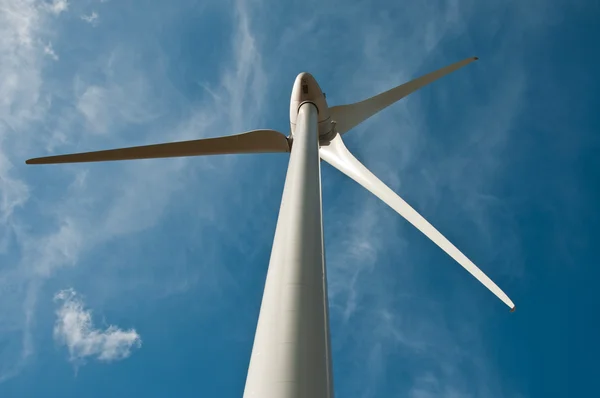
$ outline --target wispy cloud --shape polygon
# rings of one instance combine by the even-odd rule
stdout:
[[[246,126],[250,127],[260,119],[267,85],[260,60],[260,54],[243,3],[233,17],[234,33],[228,67],[221,69],[212,91],[216,94],[191,105],[166,77],[164,51],[153,43],[128,41],[127,36],[107,41],[110,45],[99,48],[83,62],[64,56],[60,64],[74,73],[56,76],[46,73],[44,58],[49,51],[40,43],[49,43],[49,39],[58,46],[66,38],[55,35],[58,19],[53,17],[67,10],[68,2],[26,3],[1,2],[0,25],[2,57],[0,67],[6,84],[0,85],[0,140],[0,182],[2,221],[2,249],[11,253],[10,261],[0,271],[0,290],[6,292],[1,306],[0,333],[7,332],[5,345],[12,349],[3,351],[2,363],[9,364],[0,368],[0,381],[15,376],[36,351],[36,342],[31,339],[38,315],[38,300],[45,296],[45,282],[56,276],[58,270],[64,270],[86,261],[86,255],[96,247],[154,226],[169,207],[173,195],[191,184],[194,173],[180,173],[189,160],[179,159],[112,164],[107,168],[82,165],[54,169],[49,173],[43,168],[14,169],[28,157],[48,153],[65,152],[197,138],[237,132]],[[134,342],[133,334],[115,329],[99,331],[86,322],[89,318],[77,300],[66,300],[64,291],[59,298],[66,304],[61,309],[64,322],[58,326],[59,333],[77,358],[89,355],[104,359],[120,356],[122,346],[112,344],[116,341]],[[222,177],[234,172],[232,159],[223,159],[209,178],[212,185],[229,179]],[[193,163],[187,170],[198,170],[211,167],[212,159],[204,159]],[[188,285],[202,268],[196,267],[183,277]],[[144,52],[153,56],[150,65],[139,55]],[[102,293],[120,288],[118,284],[111,283]],[[243,97],[238,94],[238,87],[250,87]],[[161,264],[172,272],[178,264]],[[165,286],[152,286],[162,294]],[[179,286],[184,284],[173,282],[167,286]],[[44,184],[39,184],[39,178],[46,178]]]
[[[94,10],[91,14],[87,15],[82,15],[80,18],[84,21],[92,25],[93,26],[97,26],[98,22],[98,15]]]
[[[66,0],[54,0],[50,3],[44,3],[44,6],[46,10],[47,10],[51,13],[57,15],[63,12],[67,11],[67,10],[69,6],[69,2]]]
[[[54,337],[57,342],[66,346],[69,350],[70,360],[79,363],[89,357],[94,357],[99,360],[109,362],[124,359],[130,356],[132,349],[141,347],[142,341],[135,329],[123,330],[111,324],[106,330],[96,329],[93,324],[91,310],[86,310],[82,301],[73,289],[59,291],[53,299],[61,305],[56,314],[57,318],[54,329]]]
[[[51,43],[48,43],[48,44],[44,46],[44,53],[49,56],[56,61],[60,58],[58,56],[55,52],[53,48]]]
[[[22,181],[11,176],[11,170],[13,166],[4,154],[0,151],[0,179],[2,182],[0,209],[0,222],[6,223],[16,208],[23,205],[27,200],[29,196],[29,187]]]
[[[44,13],[39,10],[37,3],[6,1],[0,1],[0,73],[2,80],[0,88],[0,252],[4,257],[11,251],[14,237],[15,213],[26,204],[30,197],[31,188],[20,176],[14,162],[14,155],[20,149],[15,137],[20,137],[23,144],[26,140],[21,135],[22,131],[42,114],[47,106],[40,100],[39,91],[42,82],[40,71],[44,56],[44,45],[39,34],[40,26],[44,20]],[[0,270],[0,290],[4,291],[0,317],[0,335],[7,354],[0,362],[0,382],[16,375],[23,365],[23,361],[30,353],[30,340],[21,327],[29,315],[14,309],[27,297],[23,286],[15,281],[17,273],[9,261],[4,261]],[[11,336],[7,342],[5,336]],[[15,296],[21,300],[14,300]]]

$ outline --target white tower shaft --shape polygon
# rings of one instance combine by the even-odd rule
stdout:
[[[244,398],[333,398],[329,337],[328,304],[323,240],[318,127],[318,111],[313,103],[305,103],[300,106],[277,225],[244,394]]]

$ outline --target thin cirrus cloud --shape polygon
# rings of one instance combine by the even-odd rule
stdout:
[[[55,52],[53,48],[51,43],[49,43],[45,46],[44,47],[44,53],[56,61],[58,61],[59,57],[58,56]]]
[[[26,173],[20,165],[31,154],[75,151],[82,147],[117,146],[189,139],[233,132],[242,126],[255,124],[261,115],[267,84],[244,5],[240,3],[234,16],[230,66],[221,69],[212,89],[223,102],[214,98],[192,106],[186,103],[177,90],[168,84],[157,84],[167,81],[164,68],[165,54],[150,43],[128,42],[112,42],[82,64],[76,59],[62,58],[57,61],[70,68],[78,65],[82,68],[71,75],[44,75],[48,57],[43,42],[69,12],[68,3],[59,1],[48,3],[40,1],[34,4],[7,2],[0,3],[5,12],[0,12],[0,31],[7,39],[0,41],[4,56],[0,62],[0,70],[8,83],[0,86],[0,131],[3,144],[0,148],[0,188],[2,195],[2,246],[9,260],[0,271],[0,288],[5,294],[1,305],[0,332],[4,345],[11,348],[2,352],[1,381],[14,377],[34,356],[37,343],[31,337],[40,317],[38,302],[49,293],[43,286],[60,270],[78,265],[88,252],[117,238],[146,230],[156,224],[170,203],[172,195],[184,188],[189,175],[180,173],[189,159],[177,159],[122,164],[118,174],[95,166],[57,169],[48,174],[41,168],[35,173]],[[77,301],[67,300],[61,310],[63,315],[73,315],[79,324],[61,323],[59,335],[74,351],[71,355],[84,356],[89,352],[102,360],[119,355],[121,346],[113,344],[118,341],[134,342],[133,335],[114,329],[99,331],[89,326]],[[225,159],[211,176],[212,184],[228,180],[224,177],[234,172],[234,162]],[[135,54],[142,51],[154,52],[152,67],[144,64]],[[197,170],[211,167],[212,159],[204,159],[189,167]],[[159,111],[178,104],[180,112],[171,116]],[[237,87],[250,87],[250,91],[240,97]],[[143,137],[131,135],[131,130],[146,132]],[[43,185],[35,176],[39,173],[46,176]],[[85,330],[77,335],[65,334],[69,331]],[[56,99],[70,105],[55,106]],[[60,48],[61,41],[53,41],[54,48]],[[55,192],[53,186],[68,187]],[[81,131],[90,131],[91,135],[82,135]],[[195,279],[190,273],[185,279]]]
[[[81,362],[89,358],[94,358],[100,361],[108,362],[125,359],[130,356],[133,350],[142,346],[142,339],[135,329],[124,330],[112,325],[103,330],[94,327],[91,310],[86,309],[82,300],[72,288],[57,292],[54,299],[60,306],[56,313],[56,319],[53,336],[59,344],[65,345],[68,349],[71,362]]]
[[[68,10],[69,6],[69,2],[66,0],[52,0],[52,2],[48,2],[42,3],[45,9],[53,14],[57,15],[62,13]]]
[[[92,25],[92,26],[96,26],[98,25],[99,15],[98,16],[97,12],[93,11],[93,12],[88,15],[88,14],[81,15],[80,18],[84,21]]]

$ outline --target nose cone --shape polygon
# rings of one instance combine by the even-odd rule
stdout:
[[[318,111],[319,130],[322,135],[329,131],[326,126],[330,123],[330,116],[329,111],[325,97],[319,85],[314,77],[309,72],[302,72],[296,77],[292,91],[290,106],[290,120],[292,131],[293,133],[295,129],[296,119],[298,113],[298,109],[301,103],[306,102],[311,102],[317,107]],[[322,131],[323,129],[328,131]]]
[[[292,100],[303,101],[313,101],[323,95],[321,89],[315,79],[311,74],[306,72],[302,72],[296,77],[293,88],[292,93]]]

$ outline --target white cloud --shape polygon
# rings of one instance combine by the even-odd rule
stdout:
[[[34,3],[0,0],[0,54],[0,73],[2,77],[2,83],[0,87],[0,120],[4,121],[0,125],[0,133],[4,137],[14,133],[26,124],[37,118],[44,107],[40,102],[39,92],[41,84],[40,67],[44,51],[40,36],[40,32],[44,18]],[[6,141],[1,148],[5,151]]]
[[[53,48],[51,43],[48,43],[48,44],[44,46],[44,53],[49,56],[56,61],[60,58],[58,56],[55,52]]]
[[[104,330],[94,328],[92,317],[92,311],[84,309],[84,304],[73,289],[61,290],[56,294],[54,300],[62,304],[56,313],[57,318],[54,328],[54,337],[57,342],[64,345],[68,348],[71,361],[79,362],[89,357],[94,357],[99,360],[109,362],[129,357],[133,348],[140,348],[142,341],[135,329],[124,330],[112,325]]]
[[[15,164],[15,155],[21,154],[20,150],[29,143],[31,136],[24,133],[29,126],[43,115],[47,107],[40,95],[40,89],[42,85],[41,70],[44,54],[44,41],[40,33],[43,28],[46,13],[40,8],[41,2],[0,0],[0,75],[2,79],[0,87],[0,251],[5,252],[13,244],[21,223],[14,214],[30,200],[31,188],[21,176]],[[0,313],[0,334],[22,332],[23,326],[30,318],[30,312],[16,310],[23,307],[25,302],[29,302],[27,289],[15,266],[17,261],[9,258],[3,260],[3,265],[0,269],[0,288],[4,293]],[[20,339],[12,339],[8,342],[0,363],[0,382],[16,375],[23,366],[31,351],[30,334],[23,332]]]
[[[115,92],[108,94],[108,89],[99,86],[92,85],[88,86],[80,97],[77,106],[77,108],[85,117],[93,131],[106,133],[109,125],[112,121],[109,115],[120,108],[117,107],[113,110],[109,108],[113,102],[114,98],[120,90],[115,86]]]
[[[11,176],[11,170],[13,166],[3,152],[0,151],[0,223],[4,224],[8,221],[15,208],[22,206],[26,202],[29,197],[29,187],[22,181]]]
[[[94,26],[97,26],[98,22],[98,15],[94,10],[91,14],[87,15],[82,15],[80,18],[86,22]]]
[[[45,3],[45,7],[49,12],[53,14],[58,15],[68,9],[69,4],[67,0],[53,0],[53,2],[51,3]]]

